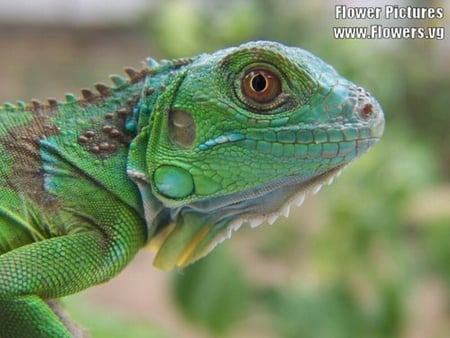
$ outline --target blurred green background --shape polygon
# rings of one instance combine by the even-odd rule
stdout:
[[[97,337],[298,337],[313,338],[380,337],[450,337],[450,40],[338,40],[333,38],[332,27],[345,25],[362,26],[371,24],[369,20],[351,21],[335,20],[334,5],[384,6],[384,1],[344,1],[234,0],[222,1],[140,0],[136,10],[105,16],[112,5],[106,1],[75,1],[70,5],[52,7],[57,1],[17,1],[34,5],[28,10],[10,11],[11,2],[0,1],[0,101],[53,97],[63,98],[64,93],[107,79],[107,74],[120,72],[123,66],[136,65],[147,56],[166,58],[189,56],[256,39],[268,39],[305,48],[320,56],[345,76],[366,88],[381,102],[387,118],[385,136],[375,148],[345,171],[336,181],[317,196],[310,196],[302,207],[293,211],[289,218],[279,220],[275,226],[263,225],[257,229],[243,229],[204,259],[183,271],[164,273],[151,266],[152,254],[144,250],[121,275],[110,282],[65,299],[70,312]],[[449,34],[450,5],[448,1],[392,1],[386,4],[444,7],[444,19],[435,20],[402,20],[381,22],[386,25],[407,26],[443,26]]]

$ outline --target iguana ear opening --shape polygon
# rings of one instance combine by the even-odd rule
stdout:
[[[172,143],[177,146],[183,149],[189,149],[193,144],[195,140],[196,134],[196,127],[195,122],[191,114],[185,111],[179,110],[171,110],[168,115],[168,127],[169,137]]]

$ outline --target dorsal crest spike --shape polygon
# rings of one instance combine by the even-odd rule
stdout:
[[[43,105],[40,101],[36,99],[32,99],[31,101],[31,105],[34,110],[42,109]]]
[[[124,69],[125,73],[129,76],[130,80],[133,81],[140,78],[140,74],[141,74],[139,71],[132,67],[127,67],[125,68]]]
[[[145,61],[145,65],[149,67],[150,68],[154,68],[159,66],[159,64],[155,59],[148,57]]]
[[[187,57],[185,58],[180,58],[172,60],[173,66],[175,68],[177,68],[188,64],[192,62],[192,58]]]
[[[68,103],[75,103],[77,101],[77,97],[72,93],[66,93],[65,96],[65,101]]]
[[[122,76],[115,74],[113,74],[109,76],[114,85],[118,87],[125,85],[127,82],[127,80]]]
[[[58,102],[56,98],[50,97],[47,100],[48,104],[50,108],[56,108],[58,104]]]
[[[91,101],[95,99],[96,97],[96,95],[91,89],[87,88],[82,88],[81,91],[81,93],[83,97],[86,101]]]
[[[26,103],[23,101],[17,101],[17,106],[18,108],[23,110],[24,109],[26,108]]]
[[[4,108],[9,109],[16,109],[16,106],[10,102],[6,102],[3,104]]]
[[[105,84],[103,83],[98,83],[94,85],[94,86],[98,92],[99,92],[101,96],[108,96],[110,93],[111,88]]]

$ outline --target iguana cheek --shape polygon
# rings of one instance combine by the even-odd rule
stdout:
[[[220,183],[205,175],[194,176],[195,192],[198,195],[205,196],[212,195],[223,189],[222,185]]]

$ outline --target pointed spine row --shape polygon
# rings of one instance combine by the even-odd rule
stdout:
[[[192,62],[192,58],[183,58],[171,60],[163,60],[160,62],[148,57],[144,63],[144,68],[141,70],[137,70],[132,67],[126,67],[124,70],[128,77],[128,79],[120,75],[111,75],[110,78],[114,86],[109,86],[103,83],[98,83],[94,85],[96,92],[88,88],[81,89],[81,94],[82,98],[78,99],[74,94],[68,92],[65,96],[65,103],[77,103],[81,104],[85,102],[91,103],[96,100],[104,98],[110,95],[111,91],[127,85],[136,83],[143,80],[147,76],[155,73],[157,68],[162,67],[162,69],[177,68]],[[46,108],[57,109],[60,102],[51,96],[46,103],[43,103],[38,100],[34,99],[28,104],[22,101],[19,101],[15,104],[7,102],[0,106],[0,111],[5,110],[25,110],[29,108],[35,111],[42,110]]]
[[[65,99],[62,103],[75,103],[92,102],[96,100],[104,98],[110,95],[111,91],[127,85],[136,83],[144,79],[152,70],[147,67],[141,70],[137,70],[132,67],[126,67],[124,70],[128,77],[129,78],[119,75],[111,75],[110,78],[113,84],[113,87],[103,83],[98,83],[94,85],[96,91],[86,88],[81,89],[81,99],[77,98],[77,96],[71,93],[65,94]],[[50,96],[45,103],[33,98],[28,105],[23,101],[18,101],[14,104],[10,102],[7,102],[0,106],[0,110],[25,110],[29,108],[34,111],[42,110],[46,108],[56,109],[60,102],[56,99]],[[159,65],[157,62],[152,59],[152,68],[153,68]]]

